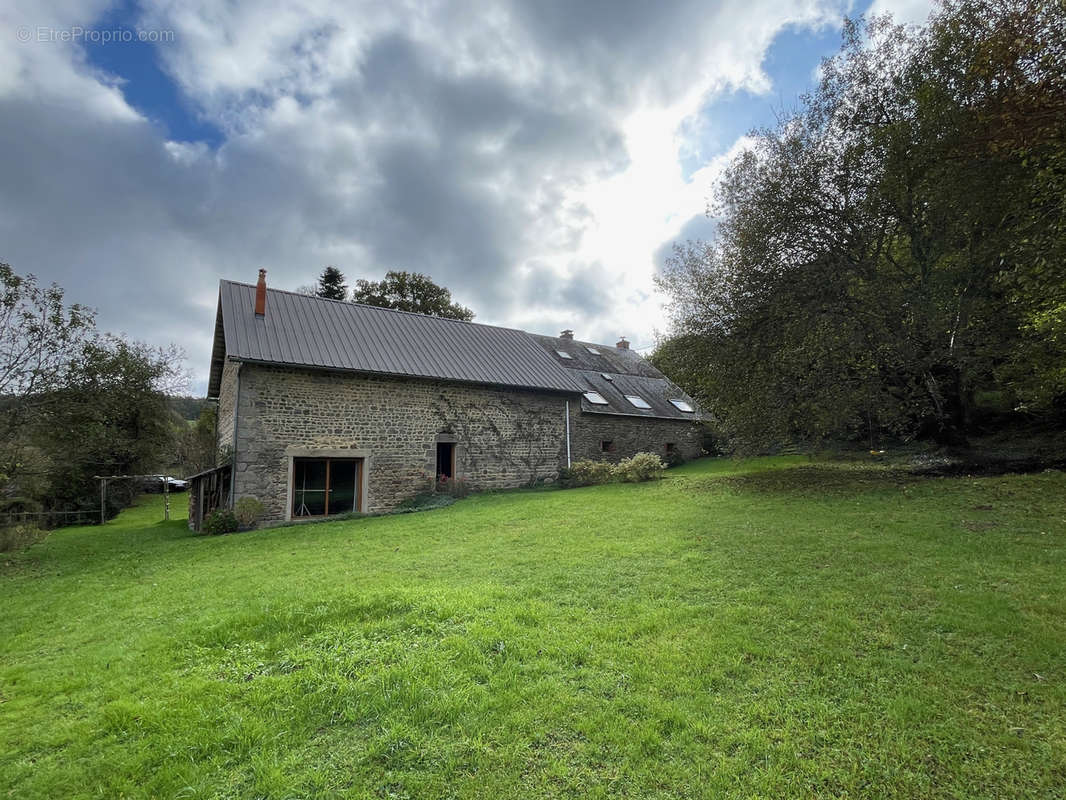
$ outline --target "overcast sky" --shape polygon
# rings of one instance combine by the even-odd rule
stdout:
[[[651,278],[672,242],[710,233],[704,213],[714,176],[753,126],[767,125],[811,85],[820,58],[837,50],[842,14],[868,10],[839,0],[744,0],[662,3],[639,0],[383,3],[164,0],[153,8],[88,0],[0,0],[0,261],[66,288],[69,299],[98,308],[101,327],[154,343],[178,343],[187,353],[193,393],[204,393],[219,277],[254,282],[258,268],[267,268],[269,285],[290,289],[310,283],[326,264],[337,265],[351,281],[397,268],[428,273],[477,313],[477,321],[551,334],[572,327],[580,338],[611,343],[623,333],[638,347],[650,346],[665,325]],[[926,0],[877,0],[874,7],[917,22],[929,13]]]

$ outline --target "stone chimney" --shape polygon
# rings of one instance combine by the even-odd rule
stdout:
[[[623,335],[616,344],[616,348],[622,350],[629,350],[630,344]]]
[[[568,340],[573,340],[574,336],[574,332],[569,329],[565,329],[560,334],[560,338]]]
[[[255,312],[256,316],[261,317],[265,315],[266,297],[266,269],[259,269],[258,282],[256,287],[255,302]]]

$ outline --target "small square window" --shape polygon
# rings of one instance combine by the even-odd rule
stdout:
[[[683,412],[690,413],[694,413],[694,409],[690,403],[682,399],[670,399],[670,403]]]
[[[625,395],[626,399],[634,406],[641,409],[650,409],[651,407],[644,398],[638,395]]]
[[[600,445],[601,452],[615,452],[615,447],[613,441],[609,440],[601,440]]]
[[[665,443],[665,451],[668,455],[676,453],[676,444],[671,442]]]
[[[591,354],[595,355],[599,355],[601,354],[599,350],[593,347],[586,347],[586,350]]]
[[[572,356],[565,351],[560,350],[556,350],[557,355],[562,359],[571,360]]]
[[[590,403],[600,405],[608,405],[607,401],[600,393],[593,391],[586,391],[584,396]]]

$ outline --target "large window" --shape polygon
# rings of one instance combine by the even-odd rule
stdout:
[[[291,513],[293,518],[324,516],[347,513],[359,510],[362,463],[362,459],[322,458],[294,458],[293,463],[293,484]]]

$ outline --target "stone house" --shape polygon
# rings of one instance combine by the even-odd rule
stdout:
[[[555,479],[560,469],[585,458],[616,460],[644,451],[688,459],[700,456],[703,413],[692,399],[621,341],[612,346],[577,341],[570,330],[555,337],[267,289],[263,270],[256,286],[221,280],[207,397],[217,402],[217,441],[221,465],[191,478],[189,525],[198,529],[207,512],[249,495],[265,504],[265,524],[344,513],[386,511],[435,485],[434,476],[463,481],[473,490],[512,488]]]

